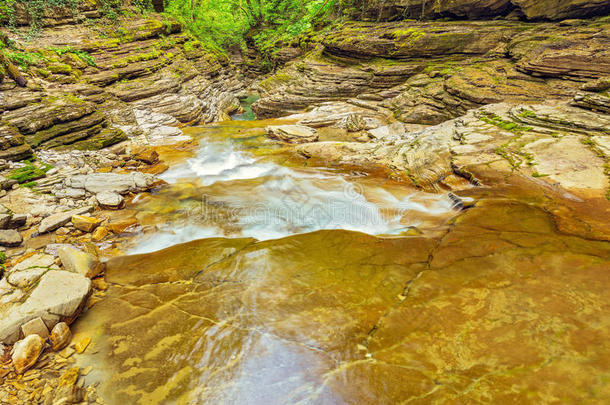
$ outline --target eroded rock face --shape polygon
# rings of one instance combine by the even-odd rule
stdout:
[[[511,0],[511,2],[521,10],[527,19],[544,19],[559,20],[567,18],[582,18],[606,14],[610,12],[610,2],[606,0],[594,0],[590,1],[578,0]]]
[[[470,109],[493,103],[533,101],[573,97],[580,87],[580,81],[602,78],[610,73],[607,42],[610,37],[609,24],[603,21],[569,25],[499,21],[462,21],[458,22],[432,22],[348,23],[320,39],[321,46],[301,60],[291,62],[276,73],[257,84],[262,96],[252,107],[260,117],[275,117],[293,113],[308,106],[355,98],[375,110],[389,108],[400,121],[418,124],[437,124],[464,114]],[[583,105],[598,106],[603,112],[605,99],[589,95]]]
[[[132,18],[124,20],[120,29],[110,29],[102,33],[83,25],[72,25],[46,29],[40,34],[43,39],[29,45],[29,50],[44,54],[45,62],[24,72],[25,76],[37,85],[16,91],[10,86],[0,86],[0,112],[4,112],[0,126],[0,136],[4,134],[0,157],[17,160],[32,156],[32,149],[63,149],[96,150],[118,143],[130,137],[141,143],[150,140],[166,142],[183,133],[177,127],[178,123],[208,122],[222,118],[238,104],[234,95],[244,87],[228,59],[205,52],[200,43],[182,34],[180,23],[151,18]],[[67,46],[88,55],[85,59],[74,53],[58,53],[52,50]],[[164,117],[163,124],[159,126],[159,116]],[[98,5],[90,5],[96,12]],[[66,12],[65,8],[52,8]]]
[[[423,0],[392,0],[381,3],[370,1],[365,1],[363,14],[356,13],[356,16],[377,20],[387,20],[403,18],[426,18],[453,17],[475,19],[489,19],[500,16],[506,16],[510,13],[515,16],[521,16],[526,19],[535,20],[545,19],[552,20],[559,20],[567,18],[581,18],[607,14],[610,10],[610,3],[606,0],[595,0],[591,1],[579,0],[437,0],[433,1]]]
[[[455,174],[477,184],[477,180],[468,174],[469,168],[484,165],[493,165],[496,170],[508,173],[516,171],[554,187],[560,186],[565,190],[585,198],[604,198],[610,187],[610,179],[604,168],[609,162],[609,134],[610,120],[607,116],[572,107],[566,102],[543,104],[494,104],[468,112],[465,116],[419,131],[395,133],[367,143],[349,142],[323,142],[296,146],[297,152],[307,157],[346,167],[360,167],[372,172],[380,170],[411,181],[414,185],[427,189],[464,187],[455,178]]]

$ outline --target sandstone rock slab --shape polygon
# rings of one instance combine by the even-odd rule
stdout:
[[[93,207],[89,206],[87,207],[79,208],[69,211],[57,213],[43,219],[39,225],[39,233],[43,234],[57,229],[71,221],[72,216],[77,215],[81,215],[92,211]]]

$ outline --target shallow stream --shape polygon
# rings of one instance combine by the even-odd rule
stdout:
[[[296,156],[262,137],[265,122],[230,122],[191,131],[200,144],[191,156],[161,175],[171,186],[137,199],[129,207],[148,228],[124,245],[127,255],[109,259],[106,278],[110,285],[105,298],[90,309],[75,325],[76,338],[87,335],[94,339],[82,362],[95,368],[87,378],[100,381],[102,396],[112,404],[190,403],[229,404],[377,404],[449,402],[459,403],[492,402],[537,403],[543,400],[589,398],[594,404],[608,394],[608,384],[595,376],[608,374],[608,309],[607,277],[610,243],[559,230],[557,219],[548,209],[549,196],[512,184],[499,189],[477,188],[461,193],[478,201],[476,207],[459,213],[446,193],[428,194],[383,177],[318,165]]]

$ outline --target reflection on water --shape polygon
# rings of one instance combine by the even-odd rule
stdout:
[[[189,201],[189,207],[181,206],[176,210],[187,211],[185,220],[161,226],[161,231],[138,241],[137,246],[129,253],[145,253],[198,238],[215,236],[254,237],[260,241],[323,229],[343,229],[378,235],[398,234],[423,223],[424,217],[447,218],[454,213],[452,202],[446,195],[425,193],[403,188],[393,190],[390,181],[384,188],[384,181],[379,179],[372,181],[340,173],[313,168],[287,167],[240,149],[241,140],[228,137],[218,139],[204,135],[200,140],[201,145],[196,156],[164,173],[161,178],[174,186],[158,195],[157,204],[164,204],[163,199]],[[185,198],[185,189],[190,194]]]

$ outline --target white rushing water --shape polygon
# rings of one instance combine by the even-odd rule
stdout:
[[[142,237],[129,253],[147,253],[200,238],[223,236],[252,237],[263,241],[323,229],[339,229],[357,231],[374,235],[397,234],[419,224],[417,213],[436,215],[446,214],[452,210],[452,202],[447,196],[417,192],[398,197],[380,186],[367,186],[347,180],[345,175],[319,170],[297,170],[261,160],[246,152],[236,149],[230,140],[222,142],[204,140],[196,156],[164,173],[161,178],[171,184],[198,179],[202,186],[203,209],[186,224],[168,224],[155,234]],[[205,212],[206,200],[220,202],[232,212],[235,224],[240,229],[239,234],[232,233],[228,235],[213,218],[214,212]],[[246,186],[244,191],[244,180],[251,180]],[[409,214],[413,214],[413,220],[409,220]]]

